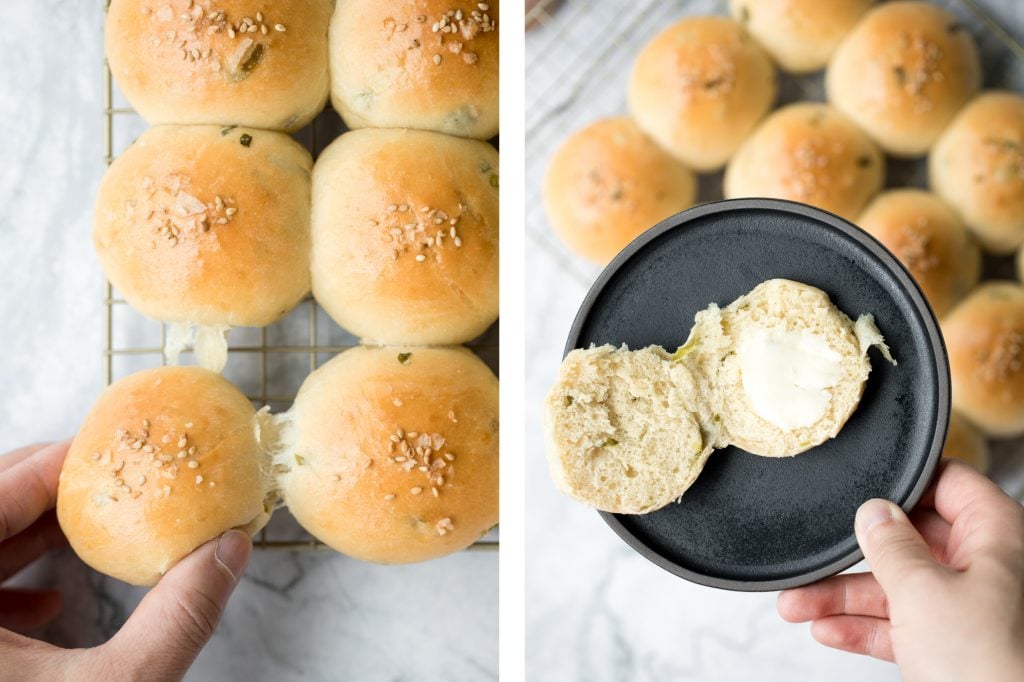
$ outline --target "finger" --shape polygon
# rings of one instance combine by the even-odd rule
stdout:
[[[952,528],[947,522],[932,509],[923,509],[919,508],[912,511],[910,515],[911,522],[924,539],[936,561],[944,564],[948,563],[948,556],[947,549]]]
[[[105,646],[114,650],[114,658],[130,661],[132,666],[152,679],[176,679],[182,676],[212,635],[227,602],[248,562],[252,546],[250,537],[244,532],[233,530],[203,545],[172,568],[146,596],[121,630]]]
[[[894,662],[894,657],[891,639],[891,626],[888,620],[870,617],[840,615],[842,616],[830,616],[813,622],[811,628],[812,635],[819,643],[839,650],[871,656],[885,661]]]
[[[18,448],[7,453],[0,457],[0,473],[27,458],[31,456],[36,452],[51,444],[49,443],[37,443]]]
[[[934,497],[935,509],[941,517],[953,526],[952,538],[958,550],[957,557],[964,569],[970,563],[969,558],[975,555],[991,555],[1012,560],[1019,555],[1024,543],[1024,533],[1019,532],[1024,525],[1024,513],[1019,502],[1009,497],[994,483],[971,467],[957,461],[947,462],[936,483]]]
[[[55,504],[58,479],[63,462],[70,445],[70,440],[46,446],[27,459],[0,473],[0,543],[21,532]]]
[[[875,577],[890,599],[890,605],[901,596],[902,588],[909,580],[933,573],[940,575],[940,566],[934,559],[925,541],[898,506],[886,500],[872,499],[863,504],[857,511],[855,523],[856,536]]]
[[[777,608],[781,617],[790,622],[807,622],[835,615],[859,615],[883,618],[888,618],[888,605],[885,594],[875,578],[868,572],[835,576],[807,586],[781,592],[778,599]]]
[[[0,589],[0,627],[20,632],[42,626],[49,622],[59,614],[62,604],[60,592],[53,590]]]
[[[28,528],[5,542],[0,550],[0,583],[4,582],[47,551],[68,545],[67,540],[60,527],[55,512],[51,511],[45,514]]]

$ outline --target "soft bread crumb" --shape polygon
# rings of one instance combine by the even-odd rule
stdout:
[[[858,317],[854,327],[854,332],[859,342],[862,355],[866,355],[871,346],[877,346],[882,355],[895,367],[898,363],[892,356],[889,348],[875,322],[872,314],[867,313]]]
[[[685,379],[674,375],[669,357],[661,348],[651,347],[633,352],[608,345],[571,352],[563,363],[558,380],[547,397],[548,451],[552,477],[563,492],[589,505],[609,511],[634,514],[650,512],[678,498],[695,479],[711,450],[693,414],[686,406],[679,384]]]

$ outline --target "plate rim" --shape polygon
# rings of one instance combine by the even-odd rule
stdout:
[[[937,319],[920,287],[900,261],[879,241],[847,219],[819,208],[787,200],[763,198],[723,199],[698,205],[668,217],[638,236],[608,263],[591,285],[572,323],[563,352],[563,357],[576,348],[581,331],[604,288],[617,273],[637,252],[664,234],[701,218],[721,213],[755,210],[772,210],[812,219],[851,238],[885,265],[910,295],[910,299],[923,322],[938,380],[936,427],[921,474],[900,506],[907,514],[916,506],[933,479],[945,443],[951,409],[951,380],[947,352]],[[618,514],[597,510],[606,524],[628,545],[649,561],[678,577],[700,585],[733,591],[758,592],[782,590],[806,585],[846,570],[864,558],[860,547],[815,570],[783,578],[763,580],[746,580],[710,575],[683,566],[661,555],[626,528]]]

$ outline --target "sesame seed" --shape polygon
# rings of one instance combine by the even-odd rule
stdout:
[[[384,495],[384,500],[387,501],[391,501],[395,499],[396,499],[396,495],[392,493],[391,493]]]
[[[230,38],[234,38],[236,35],[235,29],[229,26],[228,30],[228,34]]]
[[[395,456],[394,461],[399,463],[404,462],[408,459],[404,456]]]
[[[462,241],[460,237],[455,237],[454,239],[454,243],[457,248],[461,247],[462,245]]]
[[[286,27],[279,23],[274,25],[274,27],[276,31],[280,32],[284,32],[286,31]]]
[[[443,476],[438,476],[436,485],[439,486],[443,486],[445,482]]]
[[[436,498],[439,496],[439,492],[437,487],[433,487],[431,488],[433,496]]]
[[[187,451],[189,455],[195,455],[197,451],[197,447],[195,446],[190,446]]]
[[[451,462],[455,461],[455,455],[451,453],[446,453],[445,452],[444,457],[447,461]]]
[[[147,479],[145,475],[140,475],[137,481],[137,485],[140,486],[144,485],[146,483]]]
[[[210,481],[208,484],[209,487],[212,488],[216,486],[216,484],[214,481]]]
[[[390,440],[395,443],[397,443],[402,439],[397,435],[392,435],[390,436]]]
[[[142,423],[144,429],[149,429],[151,425],[150,421],[148,419],[144,419],[143,418]]]
[[[185,436],[181,436],[178,441],[178,448],[182,448],[186,447],[187,443],[187,437]]]
[[[268,34],[268,29],[266,25],[265,24],[261,24],[259,28],[260,28],[260,30],[261,34],[266,35]]]
[[[394,398],[392,402],[395,407],[401,407],[404,405],[403,404],[402,400],[398,398]]]
[[[262,12],[257,12],[255,16],[256,16],[256,21],[258,22],[262,22],[263,20],[263,16]]]
[[[125,464],[124,460],[121,460],[114,468],[114,472],[120,472],[123,468]]]
[[[197,485],[202,483],[203,481],[203,476],[198,474],[195,478],[195,482]]]
[[[422,487],[417,486],[412,488],[411,488],[410,492],[414,495],[418,495],[423,492],[422,491]]]
[[[436,65],[440,65],[442,61],[442,56],[439,54],[435,54],[433,57],[433,63]]]
[[[235,215],[236,214],[238,209],[233,207],[230,207],[225,210],[226,215],[231,216]]]
[[[423,262],[426,260],[426,256],[422,254],[418,254],[415,259],[419,262]]]
[[[187,466],[191,469],[195,469],[199,467],[199,463],[194,460],[190,460],[192,461],[189,461]]]

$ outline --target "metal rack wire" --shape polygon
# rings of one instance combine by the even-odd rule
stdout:
[[[243,342],[229,345],[225,375],[239,386],[256,407],[283,408],[293,401],[299,383],[323,362],[338,353],[358,345],[358,340],[337,326],[311,297],[301,303],[285,320],[261,329],[233,330],[243,335]],[[167,325],[142,318],[105,280],[103,297],[104,323],[103,379],[105,387],[133,369],[166,363],[163,350],[167,339]],[[301,529],[291,516],[282,510],[275,514],[270,523],[255,539],[254,547],[266,550],[317,550],[328,548]],[[103,80],[104,162],[108,166],[113,162],[121,124],[133,118],[137,124],[140,120],[134,109],[115,101],[115,85],[108,65],[104,61]],[[340,117],[329,107],[295,138],[309,149],[315,158],[324,146],[345,130]],[[498,333],[496,323],[487,333],[466,345],[497,371]],[[497,533],[493,531],[470,547],[467,551],[496,551],[499,547]],[[129,331],[129,341],[119,343],[119,331]],[[235,362],[244,357],[248,362]],[[290,537],[274,537],[279,533]]]
[[[727,0],[633,0],[629,2],[594,3],[583,0],[541,0],[527,12],[526,21],[534,34],[527,37],[526,76],[526,135],[527,139],[526,236],[540,257],[546,258],[572,283],[586,291],[601,270],[569,252],[551,231],[542,205],[541,181],[548,159],[566,135],[603,116],[622,115],[626,110],[624,96],[630,65],[643,44],[666,26],[689,14],[728,14]],[[931,0],[954,13],[973,30],[986,66],[986,87],[1008,87],[1024,92],[1024,47],[976,0]],[[992,444],[993,460],[998,462],[992,476],[1020,499],[1024,499],[1024,439]],[[779,105],[801,100],[824,100],[823,77],[821,73],[798,76],[779,74]],[[926,186],[927,175],[926,162],[889,159],[887,167],[888,186]],[[722,173],[698,176],[698,202],[721,200]],[[1012,266],[995,258],[986,263],[986,276],[1012,276]]]

